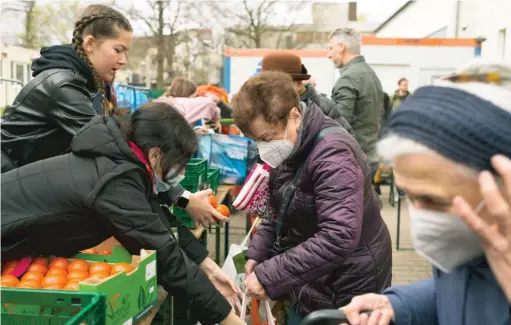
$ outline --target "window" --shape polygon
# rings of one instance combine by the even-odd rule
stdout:
[[[26,64],[26,76],[25,83],[28,83],[32,78],[31,64]]]
[[[25,79],[26,75],[26,69],[25,64],[15,62],[11,62],[11,79],[17,80],[25,84],[28,80]]]
[[[498,42],[498,54],[500,59],[504,59],[505,58],[506,50],[506,29],[503,29],[499,31]]]

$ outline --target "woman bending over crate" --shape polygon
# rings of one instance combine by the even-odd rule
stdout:
[[[210,259],[205,258],[200,268],[182,252],[165,217],[158,201],[157,194],[178,183],[186,163],[196,150],[197,141],[194,131],[177,111],[164,103],[149,103],[134,112],[130,121],[121,121],[115,117],[96,116],[76,134],[71,143],[71,153],[35,162],[2,174],[1,200],[1,240],[2,258],[6,260],[38,255],[70,256],[84,249],[95,246],[113,235],[131,254],[138,254],[140,249],[157,250],[158,281],[170,294],[180,299],[188,301],[192,312],[202,324],[243,324],[224,297],[217,291],[204,272],[211,278],[216,280],[220,290],[229,286],[229,281],[219,281],[219,267],[211,268]],[[232,288],[226,296],[234,296],[236,288]]]

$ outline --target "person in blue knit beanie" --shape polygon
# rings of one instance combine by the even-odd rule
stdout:
[[[392,324],[399,325],[454,325],[511,324],[511,83],[511,67],[501,63],[474,61],[437,85],[420,88],[391,115],[388,121],[389,134],[377,145],[383,160],[393,163],[396,185],[406,192],[410,214],[412,238],[415,251],[433,264],[433,277],[419,282],[387,288],[382,294],[370,294],[354,297],[349,305],[341,307],[352,325]]]

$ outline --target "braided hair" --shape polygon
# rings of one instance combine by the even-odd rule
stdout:
[[[88,35],[92,35],[95,39],[100,40],[106,38],[115,38],[120,30],[132,32],[131,25],[124,15],[114,9],[104,5],[89,5],[75,23],[75,27],[73,32],[72,47],[79,57],[86,62],[93,72],[95,86],[102,96],[104,115],[111,115],[109,104],[105,94],[105,84],[85,52],[83,45],[84,36]]]

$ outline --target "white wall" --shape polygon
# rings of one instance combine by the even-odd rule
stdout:
[[[446,5],[446,3],[450,4],[451,0],[422,0],[410,5],[394,19],[385,25],[383,29],[376,33],[376,37],[387,38],[420,38],[425,37],[434,32],[448,25],[451,18],[453,6]]]
[[[376,35],[380,37],[403,38],[423,38],[437,31],[443,27],[447,27],[446,38],[475,38],[482,36],[487,39],[482,46],[482,57],[490,59],[501,59],[511,63],[511,20],[509,16],[511,12],[511,0],[465,0],[459,2],[458,24],[456,23],[457,1],[449,0],[420,0],[411,5],[380,30]],[[504,42],[499,40],[499,31],[506,29],[505,49],[501,49]]]
[[[403,77],[409,79],[409,86],[411,91],[421,86],[433,83],[433,79],[450,74],[455,71],[459,64],[473,59],[475,51],[473,47],[435,46],[404,46],[382,45],[363,45],[361,51],[369,65],[374,69],[382,84],[383,90],[388,93],[394,92],[397,88],[397,81]],[[332,63],[327,57],[326,52],[324,57],[302,57],[302,61],[311,75],[317,80],[317,90],[330,96],[332,88],[339,76],[338,70],[335,69]],[[261,56],[232,56],[231,60],[230,93],[236,92],[246,80],[255,73],[257,64],[262,58]],[[299,51],[294,52],[299,55]]]
[[[32,78],[31,63],[33,59],[39,56],[39,50],[29,49],[17,46],[5,46],[3,44],[1,49],[0,76],[2,78],[19,80],[24,84],[28,83]],[[21,88],[18,84],[2,81],[0,83],[0,107],[1,107],[11,104]]]

